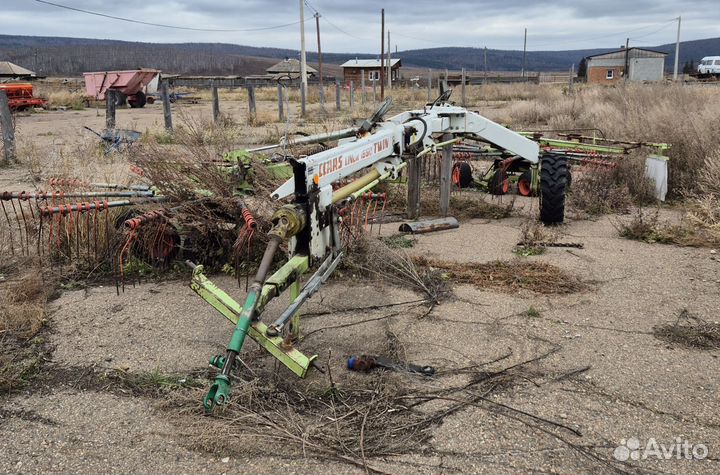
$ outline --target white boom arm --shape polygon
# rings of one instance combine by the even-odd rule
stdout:
[[[332,232],[329,225],[321,226],[318,213],[324,213],[332,203],[333,185],[359,171],[372,166],[382,173],[391,171],[396,178],[406,145],[422,144],[423,149],[435,145],[434,137],[444,134],[473,137],[515,154],[534,164],[538,163],[540,150],[537,143],[478,114],[461,107],[443,103],[433,105],[420,110],[402,112],[386,121],[377,123],[373,131],[359,136],[340,140],[337,147],[298,160],[305,166],[305,190],[295,190],[296,180],[291,178],[272,193],[273,198],[282,199],[298,193],[304,195],[315,189],[318,195],[317,206],[310,212],[311,241],[310,252],[313,257],[323,257],[333,241]]]

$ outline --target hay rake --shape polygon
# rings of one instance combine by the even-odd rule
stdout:
[[[97,261],[100,256],[100,249],[106,249],[110,246],[111,226],[111,209],[126,207],[137,203],[157,200],[152,191],[69,191],[55,189],[50,191],[25,192],[1,192],[0,197],[0,205],[4,219],[3,232],[10,255],[48,257],[55,260],[63,257],[67,259],[80,258]],[[73,187],[78,186],[80,182],[75,180],[62,182],[53,180],[57,186]],[[118,200],[112,198],[126,198]]]
[[[235,325],[225,353],[211,358],[210,364],[219,370],[203,402],[206,411],[210,412],[218,405],[226,404],[231,397],[231,375],[237,368],[236,361],[248,336],[299,377],[305,377],[311,367],[318,367],[315,355],[305,355],[295,347],[300,331],[300,308],[326,281],[343,258],[348,241],[359,232],[371,232],[378,212],[383,216],[388,197],[372,190],[384,180],[395,180],[408,163],[467,138],[483,141],[502,153],[516,157],[535,170],[542,170],[547,184],[541,206],[541,220],[551,223],[563,222],[566,163],[563,157],[542,154],[537,143],[479,115],[448,102],[451,90],[447,92],[421,110],[405,111],[385,121],[384,116],[391,106],[391,99],[386,100],[374,114],[357,128],[300,138],[294,144],[309,144],[338,140],[337,146],[299,159],[289,159],[293,176],[271,193],[272,199],[285,202],[274,211],[266,249],[243,304],[239,303],[205,276],[203,266],[187,261],[193,271],[191,289]],[[261,316],[268,302],[288,290],[290,303],[271,324],[263,323]],[[289,259],[273,274],[271,268],[281,243],[288,243]],[[312,268],[316,270],[301,289],[301,276]],[[256,151],[283,147],[289,144],[282,143],[264,147]]]

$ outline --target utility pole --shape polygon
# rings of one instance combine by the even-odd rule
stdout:
[[[675,54],[674,67],[673,80],[677,82],[678,76],[679,55],[680,45],[680,34],[681,20],[681,16],[677,17],[678,23],[677,36]]]
[[[521,76],[524,80],[525,77],[526,59],[527,37],[527,28],[525,28],[524,31],[524,45],[523,52],[522,67]]]
[[[388,84],[388,90],[389,92],[392,88],[392,77],[391,54],[391,47],[390,32],[388,29],[387,39],[388,43],[387,54],[387,72],[388,78],[387,76]]]
[[[299,0],[300,16],[300,24],[301,46],[300,70],[301,78],[301,85],[307,92],[307,75],[306,56],[305,41],[304,18],[304,0]]]
[[[385,79],[384,75],[385,71],[384,67],[385,59],[385,48],[384,44],[385,32],[385,18],[384,7],[381,11],[381,50],[380,73],[380,100],[383,101],[384,99],[384,89]]]
[[[485,45],[484,50],[484,78],[483,83],[484,85],[487,81],[488,70],[487,67],[487,48]]]
[[[320,15],[317,11],[314,16],[316,20],[317,42],[318,60],[319,84],[320,88],[320,98],[321,104],[324,103],[324,88],[323,83],[322,60],[321,44],[320,35],[320,25],[319,21]]]
[[[629,79],[629,38],[627,38],[626,41],[625,51],[624,70],[623,74],[624,80],[626,83]]]

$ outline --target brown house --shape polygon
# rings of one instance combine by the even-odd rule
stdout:
[[[341,65],[343,72],[343,80],[346,84],[352,81],[356,85],[362,84],[363,78],[367,85],[371,85],[375,81],[379,82],[380,78],[380,68],[381,64],[380,60],[355,59],[348,61]],[[391,78],[393,82],[400,79],[401,60],[398,57],[391,59]]]

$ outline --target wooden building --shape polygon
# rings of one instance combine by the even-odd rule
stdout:
[[[381,76],[380,73],[381,60],[363,59],[356,59],[348,61],[341,65],[343,72],[343,82],[347,84],[351,81],[356,85],[361,85],[363,76],[366,84],[371,85],[373,81],[379,81]],[[400,73],[401,63],[401,58],[391,58],[391,79],[394,81],[401,79]]]
[[[25,80],[32,79],[36,78],[36,73],[27,69],[17,65],[9,61],[0,61],[0,79],[18,80],[19,79]]]
[[[276,77],[288,76],[293,79],[296,79],[300,77],[300,60],[292,58],[287,58],[282,61],[266,69],[267,74]],[[309,78],[314,77],[318,71],[306,64],[306,73]]]

